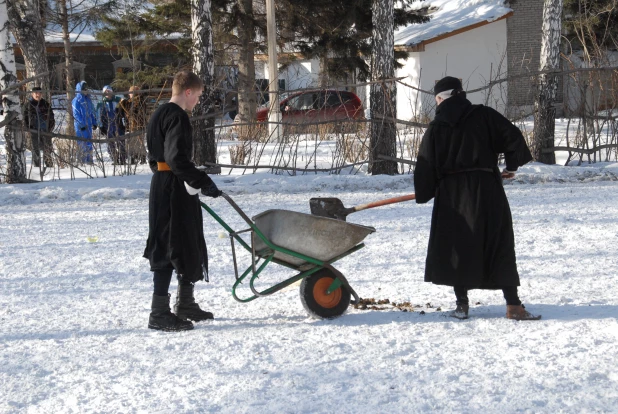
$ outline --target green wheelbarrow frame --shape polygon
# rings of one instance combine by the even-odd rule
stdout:
[[[233,230],[230,226],[205,203],[200,201],[201,206],[229,233],[236,281],[232,288],[232,296],[236,301],[244,303],[252,301],[260,297],[268,296],[323,269],[327,269],[336,276],[326,291],[329,295],[337,289],[342,286],[349,290],[354,299],[350,303],[355,304],[359,303],[359,298],[356,292],[352,289],[344,275],[332,266],[333,263],[365,247],[364,243],[357,244],[343,253],[327,261],[320,260],[287,248],[279,246],[271,242],[257,226],[227,194],[221,194],[248,225],[248,229],[237,231]],[[275,263],[300,272],[294,276],[261,291],[255,289],[255,282],[269,263]],[[239,277],[235,245],[235,241],[251,254],[251,263]],[[245,298],[238,297],[237,289],[250,274],[249,285],[253,295]],[[276,251],[304,261],[301,265],[295,265],[279,259],[275,257]],[[255,245],[256,237],[262,241],[266,248],[256,252]],[[251,246],[246,242],[240,235],[247,232],[251,232]]]

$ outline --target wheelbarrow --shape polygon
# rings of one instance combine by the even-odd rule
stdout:
[[[300,296],[303,306],[311,316],[321,318],[334,318],[343,314],[351,304],[358,304],[359,298],[344,275],[332,266],[332,264],[364,247],[363,241],[367,235],[375,232],[375,228],[288,210],[274,209],[265,211],[250,219],[228,194],[221,195],[250,227],[236,232],[205,203],[201,202],[201,206],[229,233],[236,281],[232,288],[232,296],[236,300],[243,303],[271,295],[301,279]],[[266,267],[272,263],[286,267],[296,272],[292,277],[259,291],[254,285]],[[236,243],[251,253],[251,263],[240,275],[236,255]],[[252,296],[240,297],[237,291],[240,285],[247,280]],[[251,239],[247,242],[241,235],[248,233]]]

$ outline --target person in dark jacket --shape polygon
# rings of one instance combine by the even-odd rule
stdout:
[[[426,260],[425,281],[454,287],[457,307],[449,315],[461,319],[468,318],[469,303],[467,292],[472,289],[501,289],[507,302],[506,318],[520,320],[541,319],[527,312],[518,297],[519,275],[517,270],[511,212],[502,182],[502,178],[512,178],[519,167],[532,160],[532,156],[519,129],[494,109],[480,105],[472,105],[467,99],[460,80],[453,77],[446,77],[437,82],[434,89],[437,104],[436,115],[423,136],[414,173],[414,181],[417,203],[426,203],[435,198]],[[501,172],[497,167],[499,153],[504,153],[506,169]]]
[[[32,160],[35,167],[40,167],[41,164],[40,155],[42,149],[45,167],[51,168],[53,165],[52,153],[53,149],[51,136],[43,135],[39,132],[52,132],[55,125],[55,120],[53,112],[48,102],[42,98],[41,87],[34,87],[31,89],[32,95],[25,103],[22,111],[24,118],[24,126],[31,130],[37,130],[38,133],[30,132],[30,136],[32,144]]]
[[[223,194],[207,174],[197,169],[191,161],[192,151],[192,129],[187,111],[191,111],[197,103],[203,90],[203,83],[194,73],[182,71],[174,76],[171,102],[159,106],[150,119],[146,130],[149,164],[154,173],[151,183],[149,201],[149,232],[144,257],[150,260],[150,267],[154,274],[154,291],[148,328],[167,331],[193,330],[193,324],[187,320],[199,321],[213,319],[213,314],[202,310],[194,300],[194,283],[208,278],[207,254],[203,231],[202,214],[198,193],[215,198]],[[178,288],[173,314],[170,309],[170,297],[168,292],[173,270],[177,273]]]
[[[105,85],[102,90],[103,94],[102,100],[99,104],[97,110],[99,121],[99,126],[101,133],[105,134],[108,138],[116,138],[125,134],[125,128],[123,124],[121,110],[119,106],[120,98],[114,95],[113,89],[109,85]],[[107,143],[108,152],[114,164],[119,165],[125,164],[126,158],[125,141],[113,141]]]

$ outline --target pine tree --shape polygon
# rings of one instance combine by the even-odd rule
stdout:
[[[598,50],[607,48],[613,50],[618,49],[618,0],[564,0],[564,27],[566,30],[566,37],[570,45],[575,49],[581,49],[590,57],[596,57]]]
[[[158,43],[165,42],[176,47],[177,66],[187,65],[191,60],[191,0],[152,0],[153,8],[144,8],[145,1],[134,2],[130,0],[126,0],[121,6],[113,12],[101,16],[105,26],[96,32],[96,38],[108,47],[117,46],[126,57],[140,57],[157,47]],[[172,34],[180,34],[178,38],[168,43],[168,37]]]
[[[152,0],[154,7],[145,11],[132,8],[123,13],[115,13],[104,17],[107,27],[97,33],[97,38],[108,46],[115,45],[123,49],[127,55],[142,55],[155,48],[158,43],[167,41],[167,37],[174,33],[175,38],[170,44],[177,48],[177,67],[191,67],[193,59],[192,49],[193,45],[191,25],[191,0]],[[254,72],[255,24],[251,0],[210,0],[213,26],[212,37],[214,52],[215,65],[226,65],[237,63],[239,68],[239,93],[238,102],[240,115],[245,114],[246,119],[254,119],[257,105],[254,90],[255,76]],[[224,91],[217,91],[217,98],[229,104],[230,99]],[[144,39],[139,42],[131,42],[127,39],[136,38]],[[239,51],[238,58],[233,55],[235,50]],[[156,72],[155,68],[150,68],[148,72]],[[250,83],[250,87],[242,85]]]
[[[320,58],[324,60],[322,66],[327,76],[337,78],[346,73],[357,73],[359,81],[369,79],[371,70],[368,61],[373,51],[372,38],[374,23],[372,16],[372,0],[281,0],[277,6],[277,17],[281,33],[280,37],[282,43],[292,42],[305,58]],[[409,10],[408,7],[417,0],[389,0],[385,5],[392,8],[393,30],[405,25],[425,22],[429,20],[420,10]],[[399,59],[407,56],[406,52],[396,52],[394,58]],[[401,66],[395,63],[396,67]]]

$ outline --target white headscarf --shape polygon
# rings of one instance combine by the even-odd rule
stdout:
[[[449,90],[447,90],[439,93],[435,96],[442,98],[444,100],[448,99],[448,98],[452,97],[451,93],[453,92],[453,89]]]

